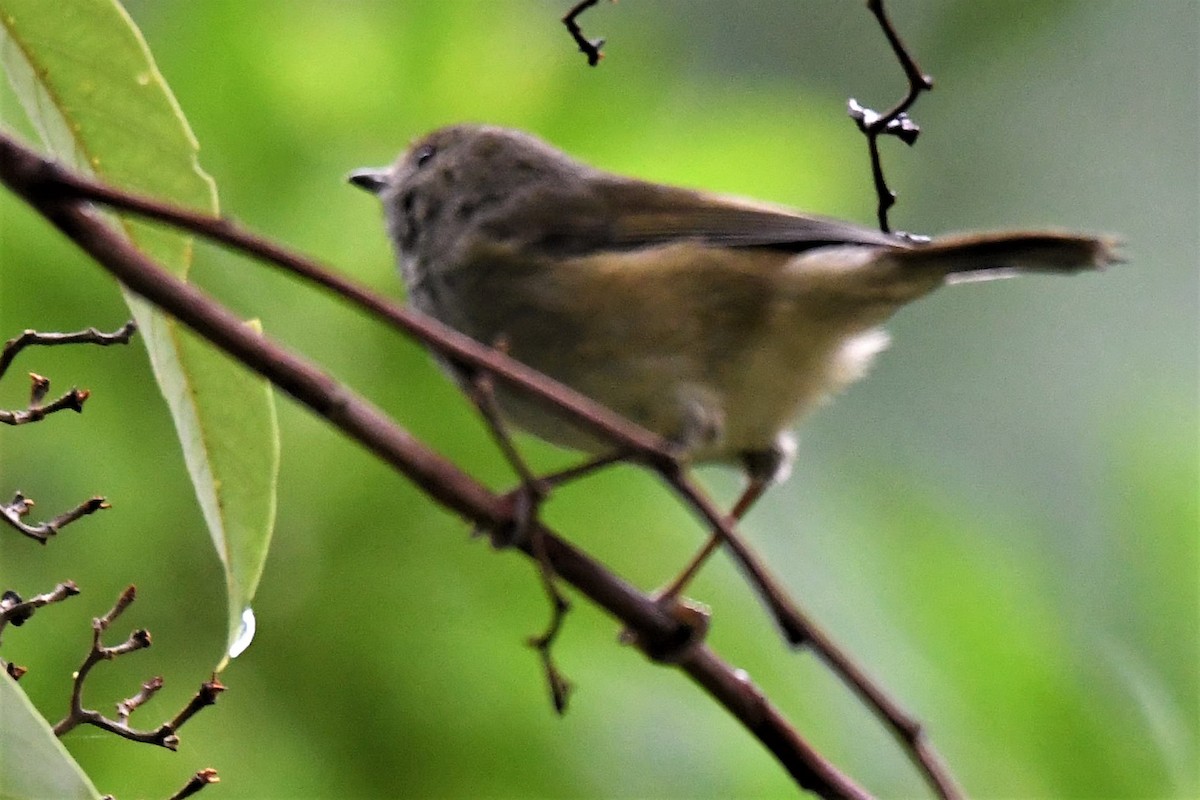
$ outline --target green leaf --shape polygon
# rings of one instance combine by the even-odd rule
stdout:
[[[47,149],[59,160],[114,185],[196,209],[217,211],[215,185],[197,164],[197,142],[133,22],[116,0],[0,0],[0,63]],[[274,522],[278,465],[278,434],[270,386],[128,292],[124,295],[137,321],[157,380],[174,419],[193,486],[216,549],[225,568],[229,605],[229,643],[233,645],[260,578]],[[137,247],[182,278],[187,276],[192,258],[192,239],[165,228],[124,219],[118,222]]]
[[[100,795],[14,680],[0,670],[0,796],[0,800],[28,800],[32,798],[55,798],[59,800],[71,800],[75,798],[97,799]]]

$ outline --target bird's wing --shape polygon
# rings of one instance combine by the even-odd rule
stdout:
[[[683,241],[735,248],[767,248],[798,252],[821,246],[848,244],[907,247],[908,241],[859,225],[734,198],[729,198],[629,179],[604,177],[579,186],[559,188],[551,199],[543,191],[519,213],[511,214],[510,219],[520,219],[520,226],[509,232],[526,246],[571,255],[628,250]],[[504,231],[492,230],[504,238]]]

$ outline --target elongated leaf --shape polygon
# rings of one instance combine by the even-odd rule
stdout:
[[[0,63],[48,150],[58,159],[120,187],[166,199],[187,207],[217,211],[214,183],[198,166],[196,141],[136,27],[116,0],[0,0]],[[234,643],[262,572],[275,515],[275,485],[278,463],[278,436],[270,385],[252,375],[128,292],[125,297],[138,323],[158,382],[172,414],[183,449],[185,461],[214,544],[225,568],[229,602],[229,644]],[[120,220],[124,230],[141,250],[185,278],[193,256],[190,238],[130,220]]]
[[[53,798],[65,800],[100,798],[100,794],[62,745],[46,722],[29,702],[23,691],[6,673],[0,671],[0,778],[0,800],[28,800],[32,798]]]

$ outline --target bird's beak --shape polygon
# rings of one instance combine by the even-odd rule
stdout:
[[[347,179],[352,184],[373,194],[378,194],[386,185],[389,172],[387,168],[363,168],[350,173]]]

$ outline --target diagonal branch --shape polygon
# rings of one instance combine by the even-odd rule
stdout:
[[[65,173],[9,137],[0,135],[0,179],[129,289],[163,309],[233,357],[259,373],[408,478],[439,503],[484,528],[496,528],[515,523],[511,505],[421,443],[367,401],[288,350],[243,325],[240,319],[193,286],[177,280],[126,241],[75,195],[65,194],[61,183],[48,182],[48,175]],[[865,798],[870,796],[811,747],[741,670],[735,670],[700,641],[670,660],[721,704],[768,749],[798,784],[826,798]],[[694,639],[688,626],[540,523],[533,521],[553,571],[634,631],[645,652],[676,653],[671,644]],[[521,365],[427,319],[404,314],[403,326],[424,331],[423,341],[435,341],[441,350],[460,349],[460,360],[471,360],[487,367],[499,378],[525,383],[560,394],[569,391]],[[661,441],[584,398],[575,401],[595,412],[594,429],[626,432],[648,446],[640,456],[676,463]],[[515,545],[528,555],[535,555],[528,540]],[[578,408],[559,408],[560,413],[578,414]],[[553,403],[545,391],[538,396]]]
[[[732,525],[697,488],[679,483],[683,472],[674,447],[661,437],[616,414],[590,398],[509,357],[506,353],[483,345],[431,317],[401,307],[306,258],[260,236],[244,230],[232,222],[130,194],[72,173],[45,161],[28,164],[30,180],[36,181],[40,192],[49,197],[60,194],[60,199],[83,198],[188,230],[262,260],[328,290],[362,308],[380,320],[419,341],[447,359],[477,374],[488,375],[540,403],[547,413],[565,417],[613,443],[628,460],[641,463],[658,472],[711,529],[726,541],[736,536]],[[775,583],[754,586],[784,630],[805,626],[793,621],[792,603],[779,601],[784,595]],[[730,549],[752,582],[760,580],[766,574],[746,545],[739,542]]]
[[[449,361],[478,374],[488,375],[540,403],[547,413],[562,416],[608,440],[629,460],[641,463],[658,472],[713,532],[727,541],[737,537],[732,524],[696,487],[683,480],[683,469],[670,442],[615,413],[590,398],[509,357],[506,353],[483,345],[432,318],[397,305],[310,260],[260,236],[241,229],[231,221],[181,209],[91,181],[47,162],[29,164],[30,175],[44,195],[86,199],[188,230],[262,260],[328,290],[362,308],[385,323],[423,343]],[[802,630],[807,624],[795,620],[794,607],[774,582],[756,583],[767,580],[766,573],[745,544],[738,542],[729,548],[784,631]],[[794,643],[804,639],[790,636]]]
[[[292,273],[354,303],[385,323],[413,337],[452,362],[493,378],[541,403],[548,413],[559,414],[609,440],[630,459],[655,470],[712,531],[721,537],[792,645],[810,647],[883,721],[927,777],[946,773],[919,723],[818,626],[796,606],[735,532],[733,522],[688,478],[667,442],[588,398],[492,348],[488,348],[433,319],[401,307],[294,252],[225,220],[178,208],[85,179],[44,160],[0,136],[0,178],[18,187],[29,181],[39,197],[69,204],[74,198],[84,198],[197,233]],[[481,529],[492,530],[517,523],[512,503],[498,497],[500,506],[486,520],[460,511]],[[436,500],[457,510],[443,499],[441,478],[404,472]],[[942,797],[957,797],[952,781],[931,778]],[[687,640],[666,635],[660,643]],[[372,448],[383,460],[396,466],[396,462]],[[311,379],[317,383],[330,380],[319,374]],[[22,166],[9,163],[18,158],[27,161]],[[98,259],[98,252],[77,241]]]

